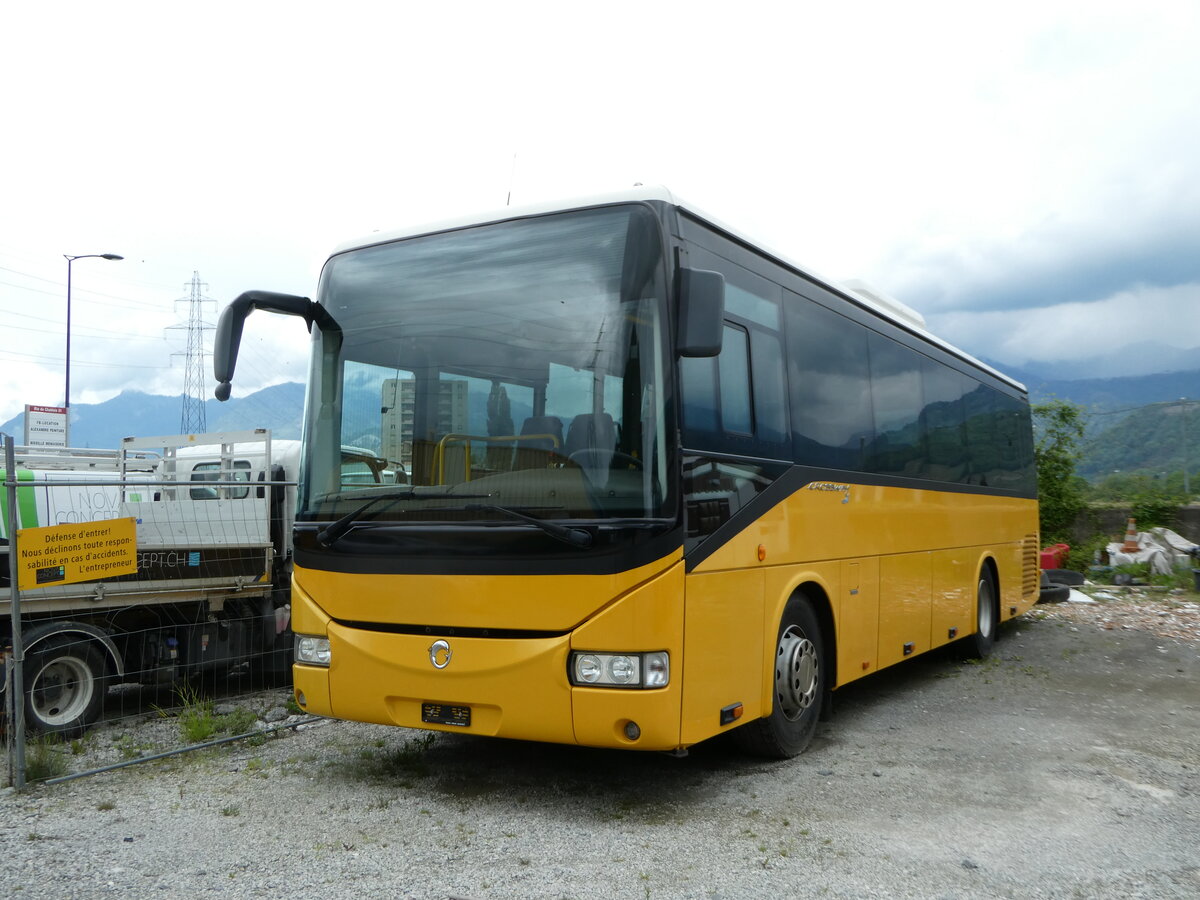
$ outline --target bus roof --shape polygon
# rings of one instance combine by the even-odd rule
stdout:
[[[679,197],[662,185],[637,185],[627,190],[576,198],[500,208],[438,221],[376,232],[338,245],[332,255],[352,250],[403,239],[480,225],[532,217],[559,212],[625,203],[656,201],[664,202],[708,224],[860,306],[898,325],[1024,392],[1025,385],[928,331],[924,317],[910,306],[859,280],[838,281],[827,277],[733,228]]]

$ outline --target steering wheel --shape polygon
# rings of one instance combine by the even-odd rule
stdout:
[[[607,454],[609,459],[624,463],[638,470],[643,468],[642,460],[631,455],[615,450],[611,451],[598,448],[584,448],[569,454],[568,460],[582,467],[586,467],[588,463],[581,463],[580,459],[597,458],[597,463],[601,454]]]

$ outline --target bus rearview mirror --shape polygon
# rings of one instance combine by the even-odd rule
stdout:
[[[725,287],[724,276],[718,272],[698,269],[680,268],[679,273],[679,312],[677,342],[677,352],[682,357],[714,357],[720,353],[722,343]]]

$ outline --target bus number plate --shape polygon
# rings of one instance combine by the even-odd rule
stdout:
[[[470,725],[471,719],[471,710],[469,706],[455,705],[427,701],[422,703],[422,719],[424,723],[466,727]]]

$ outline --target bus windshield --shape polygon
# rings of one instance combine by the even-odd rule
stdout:
[[[318,299],[341,329],[316,333],[305,426],[307,454],[298,517],[302,521],[331,520],[362,509],[362,518],[380,522],[513,522],[513,510],[535,519],[663,518],[671,506],[668,454],[673,445],[664,408],[666,270],[657,219],[644,205],[622,205],[503,222],[378,244],[335,255],[325,267]],[[345,446],[376,456],[385,481],[362,477],[362,464],[346,461]]]

